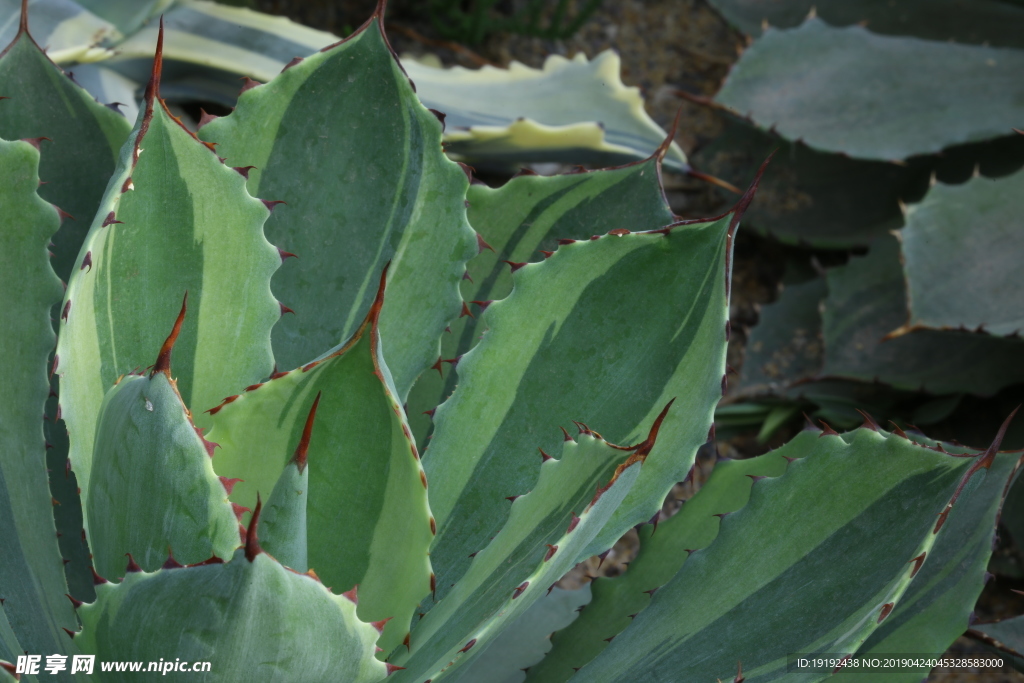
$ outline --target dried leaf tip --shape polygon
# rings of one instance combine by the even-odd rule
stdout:
[[[313,424],[322,392],[318,392],[315,398],[308,415],[306,421],[300,441],[296,449],[293,460],[297,467],[299,472],[302,473],[306,467],[309,442],[311,437]]]
[[[257,503],[255,509],[252,514],[246,533],[245,546],[245,554],[246,558],[249,562],[253,562],[256,556],[263,552],[259,544],[257,532],[258,524],[262,506],[262,502],[259,493],[257,493]]]
[[[22,0],[21,5],[18,35],[25,34],[29,34],[28,23],[28,0]]]
[[[659,164],[662,162],[670,149],[678,130],[683,110],[681,105],[677,110],[675,116],[666,136],[652,156],[657,160]]]
[[[159,96],[159,89],[162,72],[164,29],[164,20],[161,14],[159,25],[158,35],[150,79],[147,85],[144,98],[150,109]]]
[[[156,373],[161,372],[171,379],[170,371],[172,351],[181,329],[187,310],[187,300],[188,294],[186,290],[179,314],[169,335],[162,346],[157,359],[149,377],[153,377]]]

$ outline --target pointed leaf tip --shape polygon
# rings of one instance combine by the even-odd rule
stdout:
[[[262,507],[262,502],[259,494],[257,491],[257,501],[255,509],[252,514],[246,534],[245,545],[245,556],[249,562],[253,562],[256,556],[263,552],[259,544],[257,533],[258,523]]]
[[[147,104],[148,108],[152,108],[153,104],[159,96],[160,81],[162,74],[163,46],[164,36],[164,17],[161,15],[159,23],[158,35],[150,79],[147,85],[144,97]]]
[[[308,449],[315,417],[322,392],[318,392],[307,416],[300,441],[296,449],[293,460],[301,474],[307,466]]]
[[[151,378],[158,372],[163,372],[170,380],[171,376],[170,373],[171,357],[174,345],[177,339],[187,311],[187,303],[188,293],[186,290],[180,311],[171,332],[162,346],[155,364],[154,365],[150,375]]]
[[[656,159],[659,164],[662,163],[664,159],[671,147],[673,141],[677,133],[684,107],[680,106],[677,111],[666,137],[655,151],[652,157]]]

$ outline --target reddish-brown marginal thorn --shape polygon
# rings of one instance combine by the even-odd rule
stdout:
[[[83,603],[82,601],[78,600],[66,592],[65,595],[72,603],[74,609],[78,609]]]
[[[579,432],[579,434],[593,434],[593,433],[586,424],[573,420],[572,422],[576,425]]]
[[[630,230],[623,228],[614,229],[608,232],[609,235],[618,236],[624,236],[632,233]]]
[[[62,312],[60,318],[66,322],[68,320],[68,316],[71,309],[71,301],[72,300],[68,299],[63,307]]]
[[[405,670],[405,668],[388,662],[385,663],[386,669],[386,676],[389,676],[396,671]]]
[[[457,652],[464,653],[473,647],[477,643],[476,639],[472,639],[461,649]]]
[[[172,552],[170,547],[168,547],[168,557],[164,564],[163,564],[161,568],[167,570],[181,568],[185,567],[175,559]]]
[[[31,145],[37,149],[37,150],[41,151],[40,144],[42,140],[53,141],[47,137],[38,137],[34,138],[24,138],[20,140]]]
[[[551,257],[554,253],[553,251],[541,250],[539,251],[544,255],[545,259]]]
[[[731,337],[731,321],[726,321],[725,330],[725,339],[728,343]]]
[[[475,318],[465,301],[462,301],[462,307],[461,312],[459,318],[463,317],[468,316],[472,318]]]
[[[660,587],[656,587],[649,590],[643,591],[643,592],[647,594],[653,598],[653,595],[658,591]]]
[[[605,642],[611,642],[615,637],[615,635],[613,635],[609,637],[604,639]]]
[[[234,502],[231,503],[233,513],[240,522],[243,514],[250,511],[250,508],[241,505],[241,504]]]
[[[752,482],[756,483],[756,482],[764,479],[768,477],[761,475],[756,475],[748,474],[746,476],[752,479]]]
[[[737,663],[737,673],[734,678],[733,683],[744,683],[745,679],[742,668],[742,664],[739,660]]]
[[[963,476],[946,507],[940,514],[932,533],[936,535],[944,524],[963,489],[974,474],[982,469],[989,469],[998,453],[1003,439],[1008,428],[1016,414],[1021,409],[1018,405],[1004,421],[987,450],[977,456],[974,462]]]
[[[383,631],[385,626],[393,617],[389,617],[378,621],[370,622],[371,626],[373,626],[379,633]]]
[[[51,378],[56,371],[59,365],[59,355],[55,354],[50,373]],[[45,415],[44,418],[45,420]]]
[[[902,428],[894,422],[890,420],[889,422],[893,427],[893,431],[896,435],[905,439],[909,440],[909,438]]]
[[[469,558],[473,558],[477,555],[479,551],[477,551],[468,555]]]
[[[543,561],[549,561],[554,555],[558,549],[557,545],[546,544],[548,549],[545,554]]]
[[[563,238],[557,240],[558,245],[567,245],[575,243],[577,240],[573,239]]]
[[[603,552],[598,555],[599,561],[598,570],[603,564],[603,563],[611,551],[610,547],[609,549]]]
[[[285,251],[279,248],[278,247],[278,252],[282,262],[283,262],[288,258],[298,258],[298,256],[291,252]]]
[[[263,383],[257,383],[247,386],[244,390],[244,392],[251,392],[256,390],[263,386]]]
[[[411,651],[411,634],[407,633],[404,638],[402,644],[407,647],[407,651]]]
[[[503,260],[502,262],[509,265],[513,273],[527,265],[527,262],[513,262],[509,260]]]
[[[728,388],[728,383],[727,374],[723,374],[721,380],[721,395],[724,396],[727,394]]]
[[[429,108],[427,109],[435,116],[440,123],[442,127],[442,133],[445,129],[446,114],[435,109]],[[470,180],[473,178],[465,166],[466,165],[460,163]]]
[[[126,568],[126,572],[133,573],[137,573],[142,571],[141,567],[137,564],[133,557],[131,553],[126,553],[128,560]]]
[[[648,523],[653,526],[652,535],[656,533],[658,525],[660,521],[660,511],[654,514]]]
[[[876,623],[881,623],[891,612],[894,607],[894,602],[890,602],[884,604],[881,609]]]
[[[61,505],[60,501],[59,501],[55,498],[51,497],[51,505],[55,507]]]
[[[564,437],[564,441],[568,442],[573,440],[572,438],[564,427],[560,426],[559,428],[562,430]]]
[[[65,462],[65,479],[69,478],[70,473],[71,469],[71,463],[69,457]],[[84,534],[84,529],[83,532]]]
[[[280,309],[280,315],[282,316],[288,313],[294,314],[294,310],[278,301]]]
[[[244,481],[244,480],[237,478],[228,478],[221,475],[219,478],[227,494],[227,495],[231,495],[234,487],[237,483]]]
[[[481,312],[485,310],[494,300],[483,300],[485,301],[477,300],[473,300],[470,302],[479,306]]]
[[[838,432],[837,432],[827,423],[823,420],[819,420],[819,421],[823,427],[821,434],[819,434],[819,438],[826,436],[831,436],[833,435],[838,436]]]
[[[105,218],[103,222],[100,227],[106,227],[113,224],[123,224],[123,222],[115,219],[115,211],[110,211]]]
[[[436,411],[436,407],[432,409],[425,411],[421,413],[429,416],[432,420]]]
[[[869,413],[860,409],[856,409],[859,414],[864,418],[864,421],[861,428],[867,428],[877,432],[881,429],[877,422],[875,421]]]
[[[55,205],[53,205],[58,214],[59,219],[61,223],[67,219],[75,220],[74,216],[68,213],[59,207]],[[52,241],[49,246],[53,246]]]
[[[231,167],[241,175],[247,180],[249,179],[249,171],[257,167],[250,165],[249,166],[239,167]]]
[[[278,379],[287,375],[289,371],[284,371],[280,372],[275,372],[270,375],[268,379],[271,381]]]
[[[262,85],[262,83],[258,81],[252,79],[246,76],[244,76],[239,80],[243,80],[243,85],[239,93],[239,95],[249,90],[258,86]]]
[[[439,356],[437,361],[431,367],[432,369],[436,369],[443,378],[442,365],[443,359]]]
[[[257,502],[247,528],[244,546],[245,548],[245,556],[249,562],[253,562],[257,555],[263,552],[259,544],[258,536],[257,532],[259,519],[262,508],[262,502],[259,493],[257,493]]]
[[[513,600],[519,597],[526,589],[529,585],[529,581],[525,581],[514,589],[512,598]]]
[[[431,571],[430,578],[430,588],[432,596],[432,599],[436,600],[436,578],[435,574]]]
[[[269,200],[261,199],[262,202],[268,210],[269,212],[273,212],[277,205],[283,204],[287,204],[287,202],[280,200]]]
[[[75,632],[63,627],[60,628],[67,633],[69,637],[73,639],[75,636]]]
[[[84,257],[81,265],[79,270],[85,269],[88,267],[91,272],[92,262],[91,251],[87,251],[86,255]]]
[[[495,251],[484,239],[478,232],[476,235],[477,239],[478,249],[478,253],[482,253],[485,249],[488,250]]]
[[[511,496],[505,497],[505,501],[506,500],[513,502],[521,495],[513,495]]]
[[[201,116],[197,126],[197,130],[201,130],[204,126],[213,121],[220,117],[219,116],[210,114],[201,108],[200,110]]]
[[[420,473],[420,479],[424,489],[428,489],[428,485],[427,478],[425,472],[421,468]]]
[[[358,604],[358,583],[353,588],[346,592],[342,593],[342,596],[348,599],[354,604]]]
[[[553,460],[553,457],[547,454],[542,448],[538,448],[542,458],[542,463],[551,460]]]
[[[291,59],[282,69],[282,73],[290,68],[299,64],[305,59],[297,56]]]
[[[453,367],[457,366],[458,363],[461,359],[461,355],[454,358],[448,359],[442,359],[441,362],[448,363]]]
[[[716,424],[712,423],[709,429],[707,437],[707,442],[711,442],[715,441],[716,436],[715,425]]]
[[[434,517],[430,515],[429,522],[429,523],[432,535],[436,535],[436,521]]]
[[[820,427],[817,426],[813,421],[807,414],[806,412],[801,413],[805,417],[805,422],[804,431],[821,431]]]
[[[580,517],[576,516],[575,513],[572,513],[572,517],[567,529],[565,533],[567,534],[572,532],[578,525],[580,521]]]
[[[461,279],[470,281],[472,283],[474,282],[468,271],[469,270],[465,270]]]
[[[186,314],[188,294],[186,290],[183,300],[182,305],[171,332],[162,346],[156,362],[150,375],[152,377],[159,372],[163,372],[170,380],[171,357],[174,345],[178,337]]]

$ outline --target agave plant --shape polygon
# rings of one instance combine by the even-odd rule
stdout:
[[[423,106],[386,42],[382,5],[354,35],[288,67],[268,84],[246,86],[230,116],[205,119],[197,136],[177,122],[160,99],[161,43],[135,128],[61,75],[23,28],[0,60],[0,87],[10,94],[0,132],[16,141],[0,144],[4,220],[0,286],[5,306],[0,519],[1,677],[33,681],[51,675],[25,655],[45,657],[64,681],[87,678],[65,660],[92,654],[100,681],[199,676],[200,681],[501,681],[527,667],[529,680],[817,680],[834,674],[835,665],[795,672],[791,654],[821,654],[836,661],[860,652],[939,654],[962,632],[981,589],[1003,492],[1017,468],[1018,456],[998,453],[1001,436],[981,454],[866,423],[844,436],[824,425],[757,459],[722,462],[681,513],[657,526],[665,494],[692,473],[697,449],[714,436],[713,411],[724,390],[732,241],[758,180],[730,212],[707,220],[678,220],[664,203],[659,170],[672,136],[649,159],[618,168],[549,177],[522,174],[496,190],[477,183],[442,151],[443,119]],[[580,560],[605,552],[633,526],[640,526],[641,552],[622,578],[596,581],[585,612],[554,637],[544,661],[502,658],[499,651],[551,598],[555,583]],[[94,216],[77,252],[63,301],[44,246],[77,239],[46,199],[62,178],[66,192]],[[51,422],[43,429],[48,364],[60,387],[54,414],[71,436],[66,457]],[[81,151],[72,167],[46,166],[50,148]],[[917,680],[929,666],[919,662],[885,680]],[[419,405],[433,418],[430,433],[409,424]],[[57,350],[48,317],[53,306],[60,323]]]

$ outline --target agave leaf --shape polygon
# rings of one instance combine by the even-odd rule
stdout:
[[[0,328],[0,352],[4,359],[0,380],[5,396],[0,413],[0,443],[4,444],[0,465],[0,546],[4,548],[0,562],[0,588],[6,619],[21,646],[29,652],[70,654],[75,648],[62,629],[75,627],[75,617],[65,596],[67,589],[56,536],[46,470],[45,444],[41,418],[49,389],[46,372],[47,359],[55,340],[49,312],[60,296],[60,283],[49,264],[46,246],[61,222],[56,209],[36,194],[40,153],[30,143],[0,141],[0,204],[5,208],[0,229],[0,294],[5,321]]]
[[[906,226],[900,233],[910,315],[904,330],[921,327],[981,329],[995,335],[1013,335],[1024,331],[1024,297],[1014,275],[1016,266],[1024,253],[1019,218],[1024,205],[1024,170],[1000,179],[974,178],[961,185],[935,184],[921,203],[908,208]]]
[[[356,606],[347,598],[331,594],[315,577],[289,571],[250,543],[245,549],[239,549],[230,562],[161,570],[151,574],[130,571],[120,584],[105,583],[97,587],[97,602],[80,607],[83,628],[76,638],[84,651],[96,654],[99,661],[154,661],[166,659],[170,653],[186,662],[208,661],[211,669],[201,677],[208,681],[269,680],[278,679],[300,681],[331,680],[343,683],[371,683],[385,677],[387,668],[373,656],[377,630],[356,618]],[[137,681],[139,673],[105,673],[104,681]]]
[[[522,683],[526,678],[526,671],[543,659],[552,646],[551,639],[552,633],[571,624],[591,599],[591,588],[589,583],[580,588],[569,590],[556,586],[546,595],[540,598],[514,622],[509,625],[473,660],[467,665],[458,669],[450,678],[451,683]]]
[[[625,227],[634,231],[661,228],[675,219],[663,195],[660,180],[659,157],[668,147],[664,144],[656,155],[642,162],[612,169],[552,176],[519,175],[497,189],[474,183],[468,191],[469,220],[483,240],[479,255],[469,261],[461,287],[462,299],[468,303],[461,316],[449,326],[450,333],[443,335],[440,359],[456,359],[473,347],[482,332],[479,315],[491,301],[505,298],[512,291],[512,274],[506,262],[521,263],[542,259],[541,251],[556,251],[559,239],[587,239],[594,235]],[[455,388],[456,372],[449,371],[447,377],[442,376],[443,365],[437,364],[438,373],[427,372],[420,377],[410,394],[408,414],[415,434],[422,439],[429,433],[430,423],[427,417]]]
[[[894,237],[884,237],[873,243],[867,256],[851,258],[846,265],[828,270],[827,276],[829,295],[825,301],[822,315],[825,356],[823,375],[871,382],[877,380],[900,389],[928,391],[937,394],[961,392],[989,395],[1004,387],[1024,380],[1024,367],[1019,361],[1024,340],[956,331],[920,330],[885,340],[887,334],[905,323],[907,315],[906,286],[899,258],[899,245]]]
[[[238,525],[227,499],[226,486],[216,479],[210,459],[215,445],[207,442],[194,424],[171,376],[170,358],[187,310],[185,302],[149,376],[130,375],[122,379],[105,395],[98,422],[86,510],[95,567],[102,576],[119,576],[126,554],[130,553],[141,568],[150,572],[160,567],[171,550],[179,562],[196,563],[213,556],[226,557],[238,546]]]
[[[9,668],[4,662],[12,667],[18,656],[26,651],[20,644],[12,629],[2,605],[0,605],[0,681],[16,681]],[[32,683],[36,680],[35,676],[22,675],[21,680],[27,683]]]
[[[654,232],[623,234],[624,227],[600,238],[563,245],[545,262],[517,267],[512,295],[487,307],[481,323],[487,330],[482,341],[459,361],[459,387],[435,412],[435,430],[424,464],[433,485],[430,496],[439,531],[432,553],[440,574],[440,594],[464,571],[468,557],[501,528],[507,513],[502,499],[531,490],[537,477],[537,448],[551,453],[561,438],[559,428],[585,418],[592,427],[620,444],[639,442],[669,399],[679,399],[661,431],[663,447],[648,463],[623,508],[588,550],[592,554],[611,546],[622,533],[655,513],[672,485],[687,475],[698,447],[707,440],[715,406],[724,388],[731,239],[743,210],[752,197],[753,187],[733,212],[706,222],[686,222]]]
[[[827,294],[825,279],[816,277],[805,282],[784,286],[777,301],[761,309],[758,324],[749,332],[741,375],[735,395],[741,395],[769,393],[782,395],[795,383],[815,377],[820,373],[823,357],[822,330],[820,304]]]
[[[222,446],[213,460],[219,474],[229,479],[243,479],[235,485],[231,499],[251,507],[257,493],[274,489],[308,423],[307,417],[316,394],[320,394],[316,423],[307,444],[308,480],[307,523],[308,563],[327,584],[346,591],[358,583],[360,617],[369,622],[390,618],[380,644],[387,650],[403,642],[419,600],[430,591],[432,573],[428,553],[434,525],[427,502],[426,479],[383,355],[380,322],[385,273],[381,278],[374,305],[352,339],[313,362],[254,387],[211,411],[214,427],[208,437]]]
[[[718,462],[707,481],[696,495],[685,503],[677,514],[659,525],[644,525],[640,530],[640,550],[623,575],[613,578],[599,577],[590,584],[593,597],[579,618],[551,638],[554,646],[542,662],[531,668],[526,679],[528,683],[549,683],[567,681],[580,668],[607,647],[610,642],[631,624],[633,619],[650,604],[655,590],[667,583],[681,568],[690,554],[711,544],[718,532],[720,520],[717,516],[735,512],[747,503],[755,478],[782,475],[788,463],[779,450],[759,457],[746,460],[723,460]],[[812,449],[818,435],[812,432],[802,432],[786,448],[787,458],[803,457]]]
[[[77,3],[97,16],[116,26],[123,35],[130,35],[148,21],[175,4],[176,0],[76,0]]]
[[[538,70],[514,61],[507,70],[488,66],[479,70],[436,68],[409,58],[401,64],[412,80],[424,105],[447,114],[449,151],[472,158],[508,163],[551,160],[606,165],[642,159],[650,155],[665,137],[664,131],[646,115],[639,89],[622,85],[619,55],[609,50],[588,61],[583,54],[572,60],[553,56]],[[201,89],[221,91],[229,73],[265,82],[273,78],[293,57],[307,57],[338,40],[334,35],[246,9],[193,0],[183,0],[167,13],[167,59],[204,69],[182,69],[181,85]],[[114,64],[128,76],[141,79],[155,39],[155,27],[143,29],[119,44]],[[683,150],[673,144],[665,162],[675,172],[689,169]]]
[[[906,593],[889,616],[867,640],[858,652],[866,656],[895,653],[919,654],[933,656],[945,651],[972,624],[974,607],[985,584],[992,577],[986,571],[995,542],[996,530],[988,521],[997,518],[1004,493],[995,481],[957,504],[961,508],[949,518],[922,568]],[[872,678],[883,683],[915,683],[928,674],[929,668],[894,673],[880,672]],[[835,677],[841,683],[850,683],[863,678],[844,672]],[[913,434],[914,441],[930,445],[936,443]],[[949,447],[952,452],[968,450]]]
[[[76,218],[65,222],[55,238],[54,268],[61,279],[68,280],[91,221],[96,212],[109,178],[114,172],[119,150],[127,139],[131,126],[123,116],[95,101],[92,95],[65,75],[38,46],[26,29],[17,34],[0,59],[0,95],[8,97],[1,104],[0,135],[7,139],[47,137],[47,152],[41,160],[40,175],[47,184],[40,188],[40,195]],[[32,26],[38,32],[45,20],[32,10]],[[18,12],[12,12],[8,17],[16,17]]]
[[[122,113],[127,125],[123,126],[125,132],[124,140],[130,131],[130,122],[137,119],[139,110],[138,102],[144,85],[127,78],[116,71],[100,63],[91,63],[87,64],[77,64],[68,72],[71,77],[99,102],[104,103],[107,109],[115,107]],[[116,164],[117,148],[114,148],[115,153],[112,159]],[[101,195],[95,199],[98,205]]]
[[[168,292],[187,293],[197,314],[178,339],[175,367],[181,400],[196,411],[197,426],[205,426],[202,410],[244,386],[258,381],[271,373],[270,329],[282,312],[269,290],[270,276],[280,264],[279,254],[264,238],[262,228],[270,209],[245,191],[245,180],[171,117],[157,96],[158,69],[147,91],[147,104],[121,154],[120,160],[79,257],[63,304],[55,370],[61,375],[61,405],[71,436],[71,460],[88,506],[93,445],[101,399],[118,376],[149,365],[164,341],[167,323],[178,311]]]
[[[990,623],[976,625],[970,630],[970,634],[1004,656],[1009,657],[1011,665],[1019,671],[1024,670],[1024,617],[1018,616]]]
[[[845,436],[823,432],[806,456],[790,463],[784,475],[755,482],[747,506],[723,520],[717,538],[707,549],[691,554],[675,577],[657,591],[648,607],[600,654],[571,679],[589,681],[726,679],[734,674],[739,659],[747,681],[773,680],[786,674],[788,657],[801,653],[855,653],[893,614],[894,606],[913,603],[926,584],[922,566],[940,564],[921,605],[937,602],[945,590],[971,589],[956,602],[971,604],[981,590],[980,578],[991,547],[964,549],[960,558],[943,553],[938,541],[956,525],[991,539],[1001,496],[1018,463],[1018,455],[997,455],[998,442],[977,457],[959,457],[915,444],[904,437],[864,428]],[[941,652],[966,624],[967,614],[944,614],[932,632],[955,633],[939,646]],[[969,557],[966,583],[943,585],[934,578],[961,572],[954,564]],[[830,673],[807,674],[806,680],[822,680]],[[790,446],[775,451],[789,456]],[[982,560],[968,554],[980,551]]]
[[[300,572],[308,571],[307,511],[309,486],[305,451],[300,443],[296,456],[287,464],[276,483],[263,511],[259,529],[262,546],[276,559],[284,565]],[[302,436],[308,450],[308,438],[306,434],[312,426],[312,414],[307,420],[307,431]]]
[[[764,23],[777,28],[797,27],[812,12],[832,26],[867,25],[875,33],[890,35],[910,35],[931,40],[1013,47],[1022,45],[1020,31],[1016,28],[1024,18],[1024,9],[999,0],[901,0],[898,11],[886,0],[786,0],[769,3],[758,0],[711,0],[711,4],[731,23],[742,31],[756,37],[762,34]]]
[[[859,26],[835,29],[818,19],[810,19],[798,28],[768,31],[743,54],[715,99],[736,112],[748,113],[760,127],[773,127],[788,139],[799,139],[815,149],[844,153],[856,158],[890,161],[938,151],[952,145],[998,137],[1010,133],[1008,122],[1024,118],[1020,73],[1024,70],[1024,50],[964,45],[876,35]]]
[[[91,61],[108,57],[110,52],[98,46],[102,41],[119,39],[121,35],[115,26],[84,8],[78,3],[71,0],[31,0],[28,4],[32,19],[33,33],[40,44],[47,47],[49,56],[54,62]],[[16,17],[20,13],[21,0],[0,0],[0,16],[7,18],[0,28],[0,43],[5,45],[13,41],[20,31]]]
[[[399,647],[388,660],[406,670],[394,673],[396,683],[439,679],[471,661],[506,627],[521,615],[570,569],[600,531],[636,481],[658,429],[637,452],[625,459],[620,449],[589,433],[580,434],[579,441],[564,441],[561,460],[548,459],[538,468],[541,473],[534,490],[512,501],[508,521],[492,541],[476,551],[469,569],[453,588],[415,625],[407,648]]]
[[[376,15],[350,38],[291,67],[269,83],[243,93],[233,114],[202,127],[201,136],[218,144],[218,150],[235,166],[256,166],[249,173],[249,191],[288,203],[268,221],[267,230],[272,241],[300,258],[286,264],[273,282],[276,294],[297,313],[278,323],[273,334],[275,355],[281,368],[295,368],[351,336],[373,303],[377,275],[386,262],[391,262],[389,296],[380,320],[390,369],[402,402],[415,378],[437,358],[440,335],[462,307],[458,289],[465,262],[475,251],[476,239],[465,217],[466,175],[441,150],[441,123],[418,102],[406,75],[393,57]],[[330,192],[308,178],[339,178]]]

